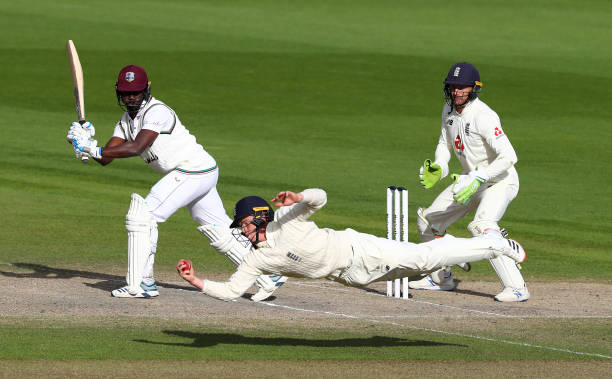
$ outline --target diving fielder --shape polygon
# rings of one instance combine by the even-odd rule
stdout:
[[[275,212],[265,200],[256,196],[245,197],[236,203],[233,222],[252,243],[253,248],[227,282],[218,282],[196,278],[191,261],[180,260],[177,265],[177,271],[182,278],[208,295],[223,300],[239,298],[261,274],[277,273],[294,277],[327,278],[349,286],[364,286],[372,282],[390,280],[422,272],[427,272],[443,266],[505,256],[521,263],[525,258],[525,252],[516,241],[505,239],[498,233],[485,232],[482,236],[468,239],[456,238],[449,235],[426,243],[417,244],[386,239],[348,229],[341,231],[319,227],[308,218],[327,203],[326,193],[320,189],[308,189],[299,193],[280,191],[272,201],[281,208]],[[241,249],[225,228],[218,228],[212,225],[206,225],[198,228],[213,245],[227,240],[229,249]]]
[[[111,296],[125,298],[148,298],[158,296],[153,269],[158,237],[157,224],[165,221],[180,208],[187,207],[193,219],[201,225],[212,224],[221,226],[229,231],[231,220],[226,214],[216,188],[218,177],[218,167],[213,157],[204,150],[170,107],[151,96],[149,78],[141,66],[130,65],[121,69],[115,86],[118,105],[126,111],[116,125],[112,137],[104,147],[99,147],[93,137],[95,130],[91,123],[82,124],[75,122],[70,126],[67,138],[74,146],[77,159],[84,155],[94,159],[103,166],[109,164],[116,158],[126,158],[139,155],[148,165],[164,176],[155,184],[144,200],[139,194],[132,194],[130,207],[126,217],[126,227],[128,234],[128,268],[126,278],[127,286],[112,291]],[[287,279],[276,275],[258,278],[259,292],[252,297],[257,302],[268,297]],[[231,256],[231,260],[236,264],[240,263],[242,256]]]
[[[482,235],[486,229],[500,230],[498,223],[510,203],[517,195],[519,188],[518,174],[514,166],[518,159],[513,147],[503,130],[498,115],[478,98],[482,85],[478,70],[471,64],[464,62],[451,66],[444,82],[444,92],[446,100],[442,113],[441,132],[433,161],[426,160],[420,170],[420,182],[427,190],[449,174],[448,163],[453,152],[463,167],[462,175],[454,176],[454,182],[443,191],[426,210],[419,208],[417,215],[417,225],[423,243],[445,234],[448,226],[470,213],[475,212],[474,220],[468,225],[468,230],[474,237]],[[505,256],[489,259],[501,282],[504,290],[495,296],[495,300],[505,302],[527,301],[530,295],[519,269],[513,260]],[[452,290],[456,287],[449,267],[435,272],[417,281],[410,281],[411,289]]]

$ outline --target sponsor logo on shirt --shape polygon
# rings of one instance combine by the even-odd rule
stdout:
[[[470,135],[470,123],[467,123],[465,127],[465,135],[468,136]]]
[[[302,262],[302,258],[295,254],[289,251],[286,255],[289,258],[295,261],[296,262]]]
[[[455,146],[458,151],[463,151],[464,149],[464,145],[463,143],[460,135],[457,135],[454,142]]]
[[[497,137],[499,137],[503,135],[504,133],[501,129],[501,127],[495,127],[494,131],[494,135]]]
[[[147,164],[148,164],[154,161],[158,160],[158,156],[157,156],[153,153],[150,151],[149,151],[146,158],[144,159]]]

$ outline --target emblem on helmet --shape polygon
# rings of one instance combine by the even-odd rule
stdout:
[[[125,80],[128,82],[131,82],[135,80],[135,76],[134,72],[126,72],[125,76]]]
[[[461,69],[461,67],[456,67],[454,71],[454,72],[453,76],[456,77],[458,77]]]

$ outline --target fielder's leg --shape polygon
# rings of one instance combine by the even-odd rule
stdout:
[[[504,302],[520,302],[528,300],[530,295],[519,269],[515,261],[506,256],[500,256],[495,258],[491,258],[490,262],[494,270],[498,276],[504,290],[496,295],[494,300]],[[494,230],[501,234],[499,227],[496,222],[484,220],[472,221],[468,226],[468,230],[475,236],[480,236],[487,230]]]
[[[151,254],[151,244],[150,237],[151,226],[154,222],[143,198],[137,194],[132,194],[130,206],[129,210],[126,216],[126,227],[128,234],[128,271],[126,277],[128,286],[111,291],[111,295],[115,297],[138,298],[148,298],[158,296],[157,288],[146,288],[142,287],[142,283],[146,264]]]
[[[451,187],[449,186],[435,199],[431,206],[426,209],[419,208],[417,211],[417,227],[422,242],[428,242],[440,237],[446,233],[446,228],[461,218],[471,210],[471,207],[460,206],[453,200]],[[419,279],[409,281],[409,288],[427,290],[454,290],[456,287],[450,266],[449,266],[423,276]],[[469,263],[463,262],[457,265],[467,272],[472,268]]]

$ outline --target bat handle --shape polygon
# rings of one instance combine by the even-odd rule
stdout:
[[[88,164],[89,158],[87,156],[83,156],[81,157],[82,163],[87,164]],[[79,120],[78,122],[82,125],[86,123],[86,120]]]

